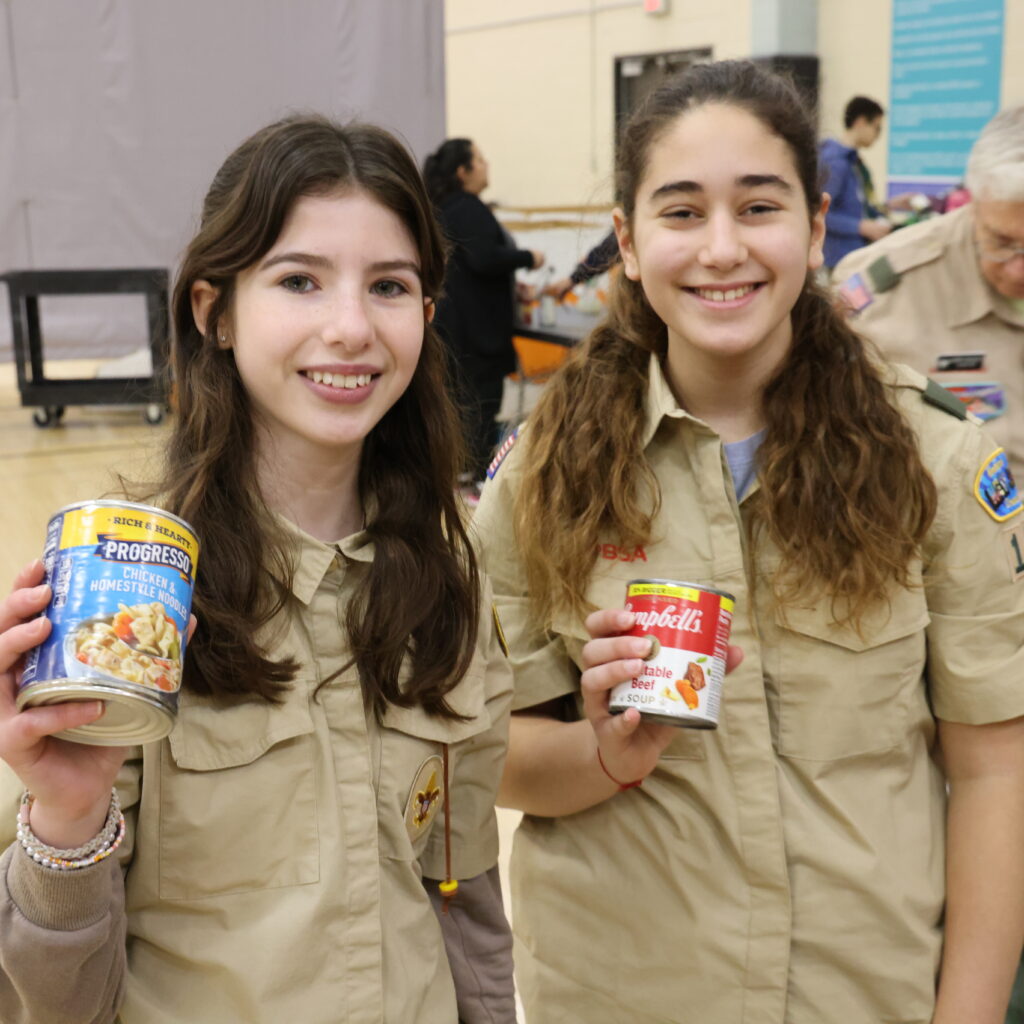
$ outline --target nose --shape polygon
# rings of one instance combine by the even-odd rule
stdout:
[[[325,306],[321,334],[325,344],[342,349],[349,353],[356,353],[365,349],[374,338],[374,329],[367,300],[367,296],[346,291],[333,297]]]
[[[744,262],[749,254],[742,240],[740,227],[732,216],[726,212],[710,214],[704,227],[704,235],[698,259],[703,266],[718,269],[729,269]]]

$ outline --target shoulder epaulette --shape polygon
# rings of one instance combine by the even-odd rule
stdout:
[[[963,402],[945,388],[929,378],[926,386],[922,392],[922,397],[925,402],[946,412],[961,420],[966,420],[969,414]]]
[[[879,294],[887,292],[896,286],[901,278],[901,274],[895,270],[888,256],[882,255],[869,264],[866,271],[872,285],[874,293]]]

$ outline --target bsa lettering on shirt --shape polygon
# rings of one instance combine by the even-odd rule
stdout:
[[[647,562],[647,557],[644,549],[641,545],[633,548],[626,548],[611,544],[600,544],[598,550],[601,558],[607,560],[628,562],[639,561]]]

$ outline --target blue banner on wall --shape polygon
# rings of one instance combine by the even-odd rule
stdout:
[[[893,0],[890,110],[887,118],[889,135],[888,196],[910,191],[932,194],[946,192],[962,180],[968,153],[981,128],[999,111],[1004,31],[1004,0]]]

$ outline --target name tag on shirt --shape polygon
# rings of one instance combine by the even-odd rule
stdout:
[[[960,353],[941,354],[936,357],[935,372],[983,370],[984,366],[985,352],[962,352]]]

